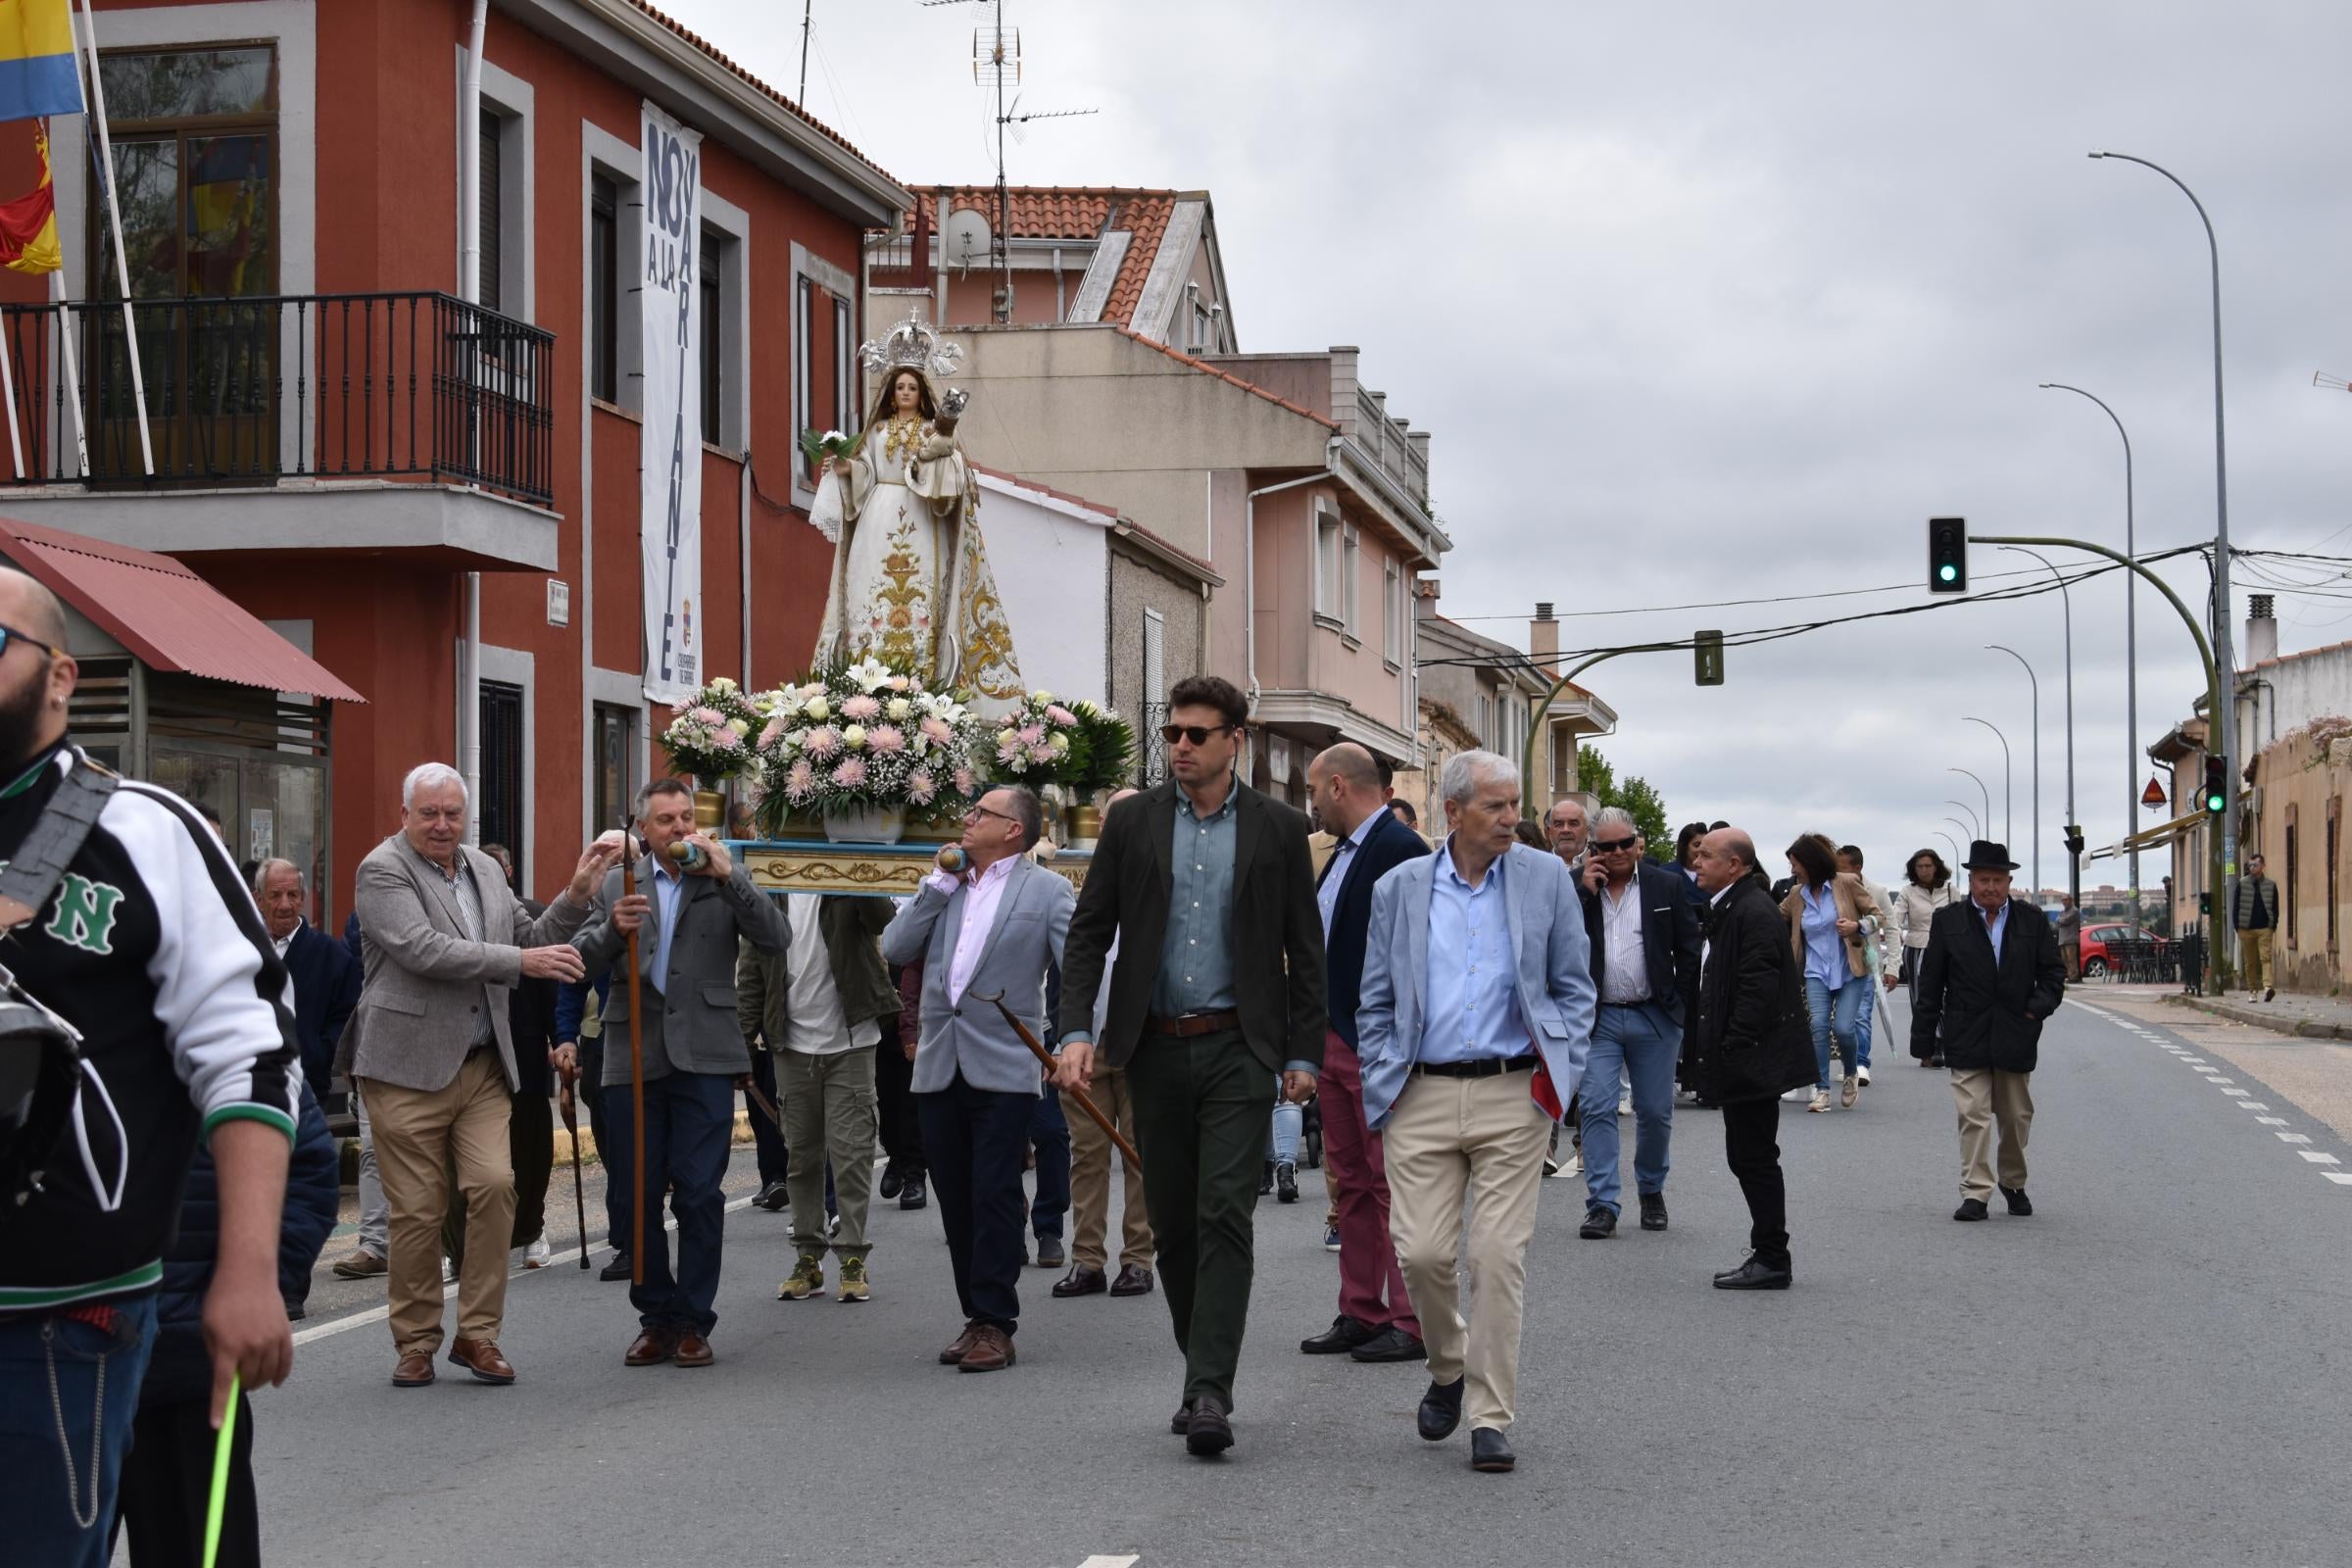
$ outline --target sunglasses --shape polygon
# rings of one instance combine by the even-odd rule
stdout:
[[[1630,850],[1639,842],[1634,836],[1608,841],[1593,841],[1590,847],[1594,853],[1609,854]]]
[[[0,623],[0,655],[4,655],[9,643],[20,641],[39,650],[54,659],[65,657],[65,651],[16,628]]]
[[[1172,745],[1182,739],[1197,747],[1204,745],[1211,736],[1240,728],[1232,723],[1209,726],[1166,724],[1159,727],[1158,734],[1164,743]]]

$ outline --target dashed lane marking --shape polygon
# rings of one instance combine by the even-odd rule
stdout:
[[[2352,1186],[2352,1173],[2333,1171],[2325,1171],[2321,1172],[2330,1182],[2342,1186]]]
[[[2242,1108],[2257,1112],[2258,1124],[2274,1129],[2274,1136],[2313,1166],[2323,1167],[2319,1172],[2336,1186],[2352,1187],[2352,1173],[2331,1168],[2341,1163],[2337,1155],[2309,1148],[2313,1141],[2309,1135],[2291,1130],[2289,1118],[2269,1113],[2269,1103],[2251,1098],[2251,1092],[2236,1085],[2236,1081],[2189,1050],[2134,1022],[2111,1016],[2096,1008],[2085,1008],[2095,1016],[2107,1016],[2130,1033],[2152,1044],[2195,1070],[2199,1076]]]
[[[2296,1152],[2304,1160],[2317,1164],[2334,1165],[2340,1162],[2334,1154],[2327,1152],[2308,1150],[2297,1150]]]
[[[2293,1145],[2309,1145],[2311,1141],[2310,1137],[2304,1134],[2280,1131],[2274,1134],[2281,1141]]]

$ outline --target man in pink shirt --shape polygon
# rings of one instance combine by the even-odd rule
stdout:
[[[996,998],[1037,1037],[1043,1038],[1047,970],[1060,959],[1075,896],[1068,882],[1027,857],[1041,834],[1041,807],[1033,792],[1014,786],[992,789],[967,813],[961,842],[969,863],[962,875],[934,872],[881,936],[884,957],[893,964],[923,963],[919,1034],[910,1084],[965,1325],[939,1360],[972,1373],[1012,1365],[1018,1321],[1017,1278],[1025,1259],[1023,1167],[1030,1124],[1043,1082],[1040,1063],[998,1009]]]

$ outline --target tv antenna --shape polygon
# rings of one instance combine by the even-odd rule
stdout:
[[[997,217],[989,237],[991,272],[996,276],[992,316],[1001,324],[1011,320],[1013,292],[1009,255],[1009,200],[1004,144],[1008,129],[1016,142],[1026,142],[1021,128],[1033,121],[1083,117],[1100,113],[1095,109],[1021,112],[1018,88],[1024,74],[1020,30],[1004,26],[1004,0],[920,0],[925,8],[970,3],[989,5],[994,12],[991,26],[973,31],[972,66],[975,82],[995,91]],[[1005,101],[1008,86],[1015,89],[1010,105]]]
[[[2344,377],[2336,376],[2323,371],[2315,373],[2313,383],[2315,387],[2339,391],[2352,391],[2352,382],[2348,382]]]

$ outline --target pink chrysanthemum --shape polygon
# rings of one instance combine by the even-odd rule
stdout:
[[[1078,721],[1076,715],[1069,710],[1059,705],[1052,705],[1047,710],[1047,716],[1054,723],[1061,726],[1074,726]]]
[[[909,774],[906,785],[906,793],[910,803],[919,806],[928,806],[936,796],[936,784],[930,773],[923,768],[916,768]]]
[[[996,754],[999,760],[1004,764],[1016,766],[1020,764],[1026,756],[1026,750],[1016,738],[1000,746]]]
[[[785,791],[788,800],[797,805],[806,802],[813,792],[815,785],[814,771],[808,761],[802,760],[794,762],[786,778]]]
[[[830,725],[823,725],[809,732],[803,748],[808,756],[820,761],[835,755],[841,748],[841,732]]]
[[[877,753],[899,753],[905,749],[905,735],[898,727],[882,723],[868,732],[867,743],[869,749]]]
[[[969,797],[975,793],[976,779],[971,768],[958,766],[955,771],[953,777],[956,791],[961,795]]]
[[[847,699],[842,705],[842,711],[845,717],[858,722],[868,722],[880,714],[881,706],[878,700],[869,695],[860,694]]]
[[[783,717],[771,718],[759,735],[758,746],[763,750],[772,746],[783,736],[789,726]]]
[[[936,745],[944,747],[950,745],[954,738],[954,730],[947,721],[935,716],[922,718],[919,728],[921,733]]]
[[[714,709],[708,707],[697,707],[689,710],[688,716],[697,723],[713,728],[724,728],[727,722],[726,716]]]
[[[866,780],[867,771],[865,759],[853,756],[846,759],[833,769],[831,777],[834,784],[844,789],[857,789],[862,787]]]
[[[1021,726],[1016,733],[1019,740],[1025,745],[1036,746],[1044,737],[1044,730],[1041,724],[1034,722]]]
[[[1028,748],[1028,757],[1031,761],[1042,764],[1052,761],[1054,756],[1053,749],[1050,745],[1041,744]]]

